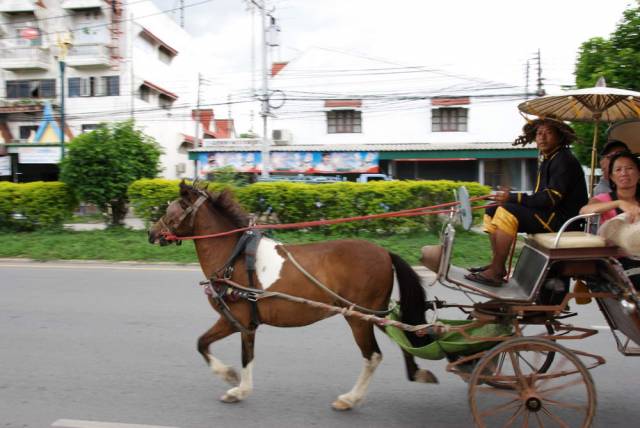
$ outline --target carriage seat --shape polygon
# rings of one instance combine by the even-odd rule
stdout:
[[[601,236],[579,231],[563,232],[556,248],[554,244],[558,233],[541,233],[529,235],[528,238],[540,246],[547,249],[560,248],[588,248],[603,247],[607,246],[605,239]]]

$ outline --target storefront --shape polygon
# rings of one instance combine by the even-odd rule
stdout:
[[[341,175],[353,181],[361,173],[384,173],[396,179],[419,180],[435,180],[442,179],[462,181],[475,181],[495,187],[508,186],[515,190],[531,190],[535,183],[535,175],[537,164],[537,150],[516,148],[510,145],[485,145],[481,148],[442,149],[431,145],[408,145],[400,146],[378,144],[351,146],[273,146],[269,152],[271,174]],[[199,178],[204,178],[217,168],[230,167],[241,173],[259,174],[262,170],[262,154],[258,144],[250,145],[213,144],[189,151],[189,159],[194,161]]]

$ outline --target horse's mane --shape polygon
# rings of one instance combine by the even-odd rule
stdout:
[[[203,189],[188,185],[184,185],[183,189],[184,189],[192,193],[204,192],[208,195],[207,203],[213,208],[217,210],[229,220],[234,227],[245,227],[249,225],[249,216],[235,199],[232,192],[228,189],[215,193],[205,188]]]

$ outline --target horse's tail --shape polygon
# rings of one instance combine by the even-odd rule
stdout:
[[[426,296],[418,275],[408,263],[399,256],[389,252],[396,274],[397,280],[399,285],[401,321],[408,324],[417,325],[426,323],[425,312],[426,308],[425,304]],[[414,347],[423,346],[429,343],[429,337],[419,337],[412,333],[407,332],[406,336]]]

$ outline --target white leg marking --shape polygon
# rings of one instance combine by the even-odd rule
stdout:
[[[280,278],[280,273],[285,260],[285,259],[277,253],[276,246],[280,244],[280,243],[271,239],[263,237],[258,246],[256,258],[256,273],[260,283],[264,289],[268,288]]]
[[[210,367],[213,373],[223,379],[224,381],[233,385],[238,385],[238,376],[235,370],[230,366],[226,365],[216,358],[211,354],[208,354],[209,359],[210,363]]]
[[[241,370],[241,379],[240,384],[236,387],[229,389],[221,399],[222,401],[227,402],[237,402],[242,400],[248,396],[252,392],[253,388],[252,374],[253,366],[253,361]]]
[[[382,359],[381,353],[373,353],[370,360],[365,359],[364,366],[356,382],[351,391],[338,397],[338,401],[341,401],[348,406],[344,410],[351,408],[362,401],[367,391],[374,372]]]

